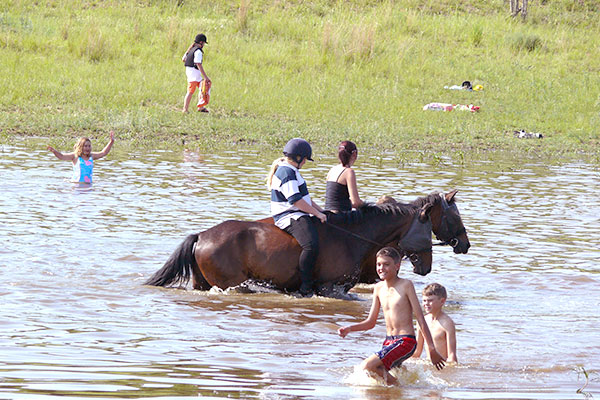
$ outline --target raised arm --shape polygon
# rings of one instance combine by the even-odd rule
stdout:
[[[357,186],[355,171],[351,168],[347,168],[345,172],[347,173],[346,179],[348,191],[353,208],[357,208],[364,204],[360,198],[358,193]]]
[[[59,151],[53,148],[52,146],[48,145],[47,150],[51,151],[58,159],[68,161],[73,161],[75,157],[74,153],[62,153]]]
[[[368,317],[362,322],[344,327],[338,328],[338,333],[341,337],[345,337],[349,333],[355,331],[362,331],[371,329],[375,326],[380,309],[380,302],[377,293],[377,287],[375,287],[373,295],[373,301]]]
[[[407,289],[408,298],[414,315],[417,321],[420,331],[424,338],[425,343],[427,343],[427,348],[429,355],[429,357],[435,367],[439,370],[444,369],[444,359],[437,351],[434,344],[431,333],[427,325],[422,311],[412,282],[409,282],[409,286]]]
[[[110,131],[110,137],[109,141],[102,151],[100,152],[95,153],[93,152],[91,157],[95,160],[103,157],[107,155],[110,151],[114,142],[114,131]]]

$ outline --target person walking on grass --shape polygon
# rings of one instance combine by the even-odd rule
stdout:
[[[208,112],[205,106],[208,102],[208,94],[210,90],[211,81],[208,77],[203,67],[203,46],[208,43],[205,34],[198,34],[195,39],[194,43],[191,44],[181,59],[185,65],[187,79],[188,83],[187,92],[184,99],[184,103],[182,111],[184,113],[188,112],[189,105],[192,97],[196,90],[200,88],[198,99],[198,111],[204,112]]]
[[[73,166],[73,173],[72,182],[81,183],[86,183],[91,184],[93,172],[94,160],[99,159],[107,155],[110,151],[114,142],[114,131],[110,131],[110,140],[101,152],[92,152],[92,147],[91,140],[86,137],[81,137],[74,146],[74,151],[71,153],[62,153],[51,146],[47,146],[47,149],[53,153],[58,159],[72,162]]]

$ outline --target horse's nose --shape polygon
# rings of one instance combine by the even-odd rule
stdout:
[[[455,247],[454,248],[454,253],[457,254],[467,254],[470,247],[470,243],[469,241],[463,242],[462,241]]]

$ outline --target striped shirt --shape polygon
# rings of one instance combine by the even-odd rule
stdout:
[[[271,215],[273,216],[276,226],[283,229],[290,225],[292,219],[296,219],[308,214],[298,209],[293,204],[302,199],[306,201],[310,206],[312,203],[305,181],[299,172],[297,168],[291,165],[287,161],[283,161],[278,164],[278,168],[272,178],[271,191]]]

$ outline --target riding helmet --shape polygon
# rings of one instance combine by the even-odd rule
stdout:
[[[313,161],[312,156],[312,149],[310,145],[306,140],[299,138],[294,138],[287,142],[282,153],[286,156],[299,156],[303,158],[307,158],[308,160]]]

